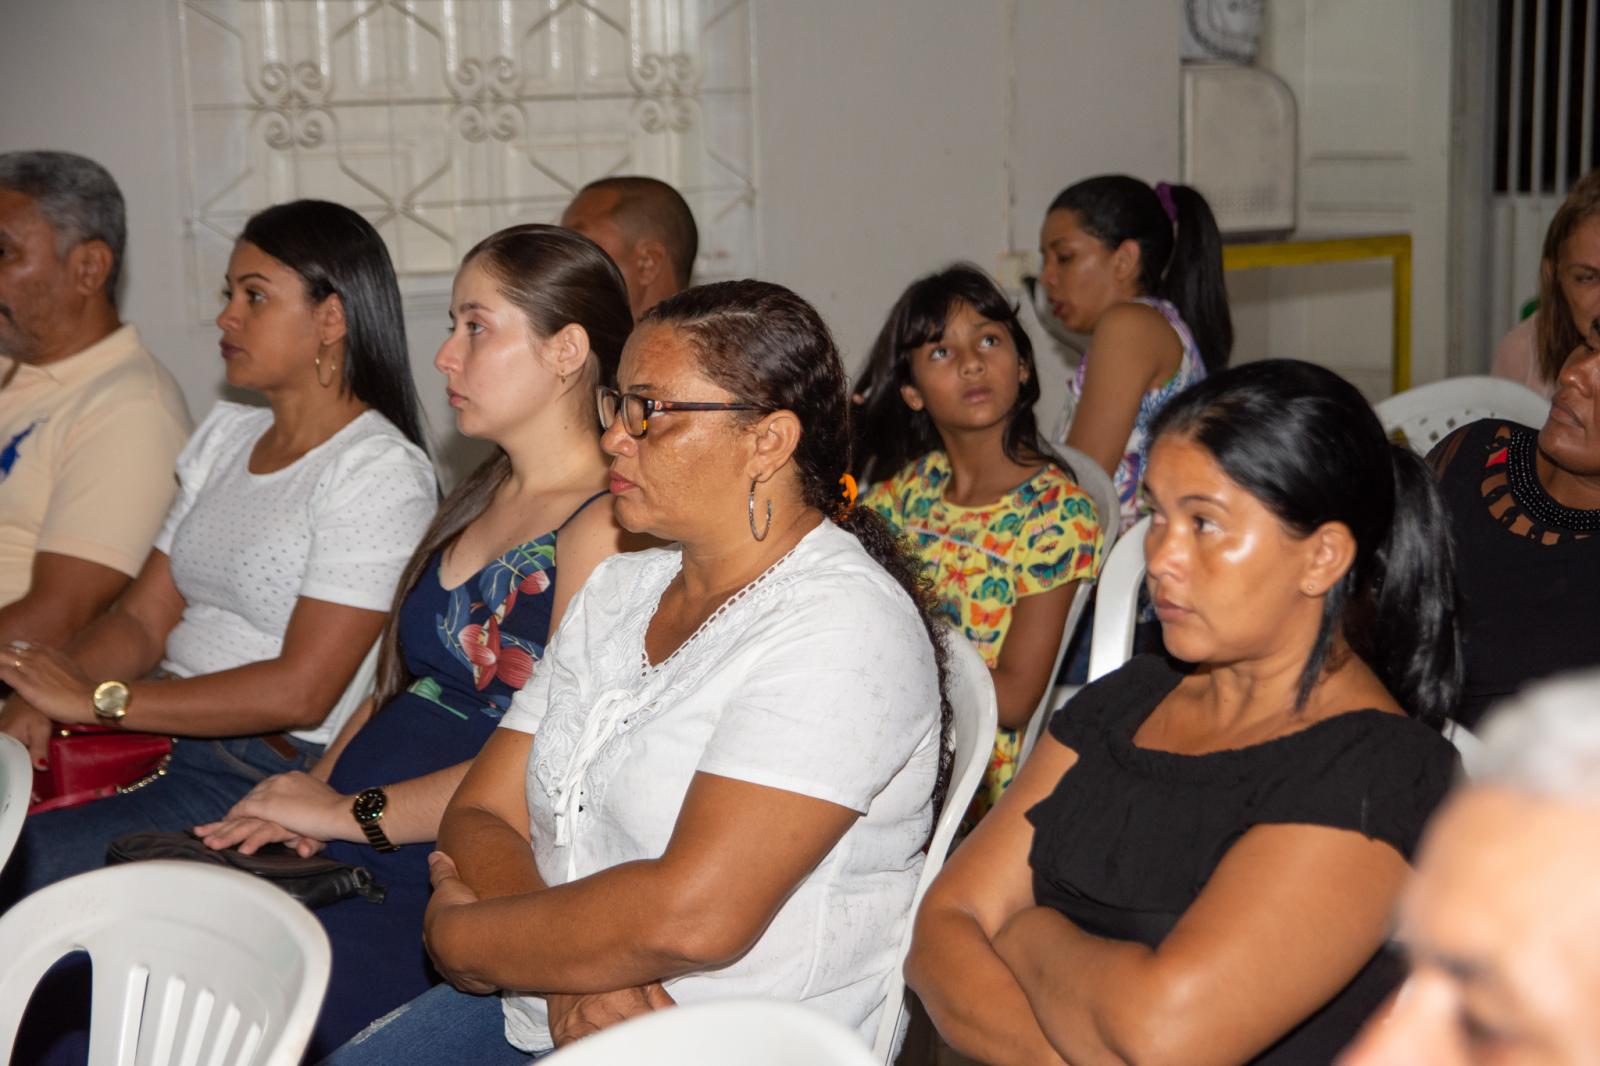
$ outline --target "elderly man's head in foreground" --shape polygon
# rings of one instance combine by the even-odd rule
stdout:
[[[1398,935],[1412,956],[1413,972],[1386,1018],[1373,1023],[1343,1061],[1346,1066],[1453,1064],[1600,1064],[1600,674],[1588,674],[1543,684],[1502,708],[1485,726],[1483,762],[1440,812],[1428,831],[1415,876],[1402,905]]]

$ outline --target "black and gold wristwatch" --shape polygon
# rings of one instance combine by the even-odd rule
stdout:
[[[124,682],[112,680],[101,682],[94,690],[91,700],[94,713],[99,721],[109,726],[117,726],[125,716],[131,700],[131,692]]]
[[[396,852],[399,848],[389,840],[379,825],[387,807],[387,796],[382,788],[374,787],[360,792],[355,798],[352,805],[352,814],[362,829],[369,843],[380,852]]]

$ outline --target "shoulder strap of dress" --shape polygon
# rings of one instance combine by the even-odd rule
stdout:
[[[561,523],[557,526],[553,532],[558,533],[569,524],[584,510],[596,500],[604,496],[608,495],[608,490],[603,490],[594,494],[588,498],[582,503]]]

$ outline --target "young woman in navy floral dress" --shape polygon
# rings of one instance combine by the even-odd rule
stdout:
[[[333,976],[308,1056],[314,1062],[373,1020],[436,983],[421,940],[421,921],[429,894],[427,859],[446,802],[516,692],[530,677],[565,606],[599,561],[621,549],[622,532],[614,523],[593,398],[596,385],[611,382],[632,321],[622,279],[605,253],[582,236],[550,226],[525,225],[498,232],[468,253],[454,283],[450,334],[436,358],[463,434],[495,443],[496,452],[449,495],[405,572],[383,640],[376,693],[311,772],[267,778],[221,821],[196,828],[212,846],[251,849],[276,841],[368,868],[388,893],[380,904],[356,897],[317,911],[333,945]]]

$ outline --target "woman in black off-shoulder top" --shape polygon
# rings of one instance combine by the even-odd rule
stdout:
[[[1176,398],[1159,420],[1145,486],[1154,519],[1146,547],[1150,591],[1173,661],[1143,656],[1088,687],[1060,712],[1001,804],[948,862],[921,908],[907,974],[948,1042],[985,1063],[1329,1063],[1400,980],[1401,964],[1383,949],[1392,908],[1425,820],[1446,791],[1457,760],[1435,725],[1451,710],[1460,685],[1450,547],[1433,479],[1419,457],[1390,445],[1361,395],[1334,373],[1303,363],[1274,361],[1235,367]]]

